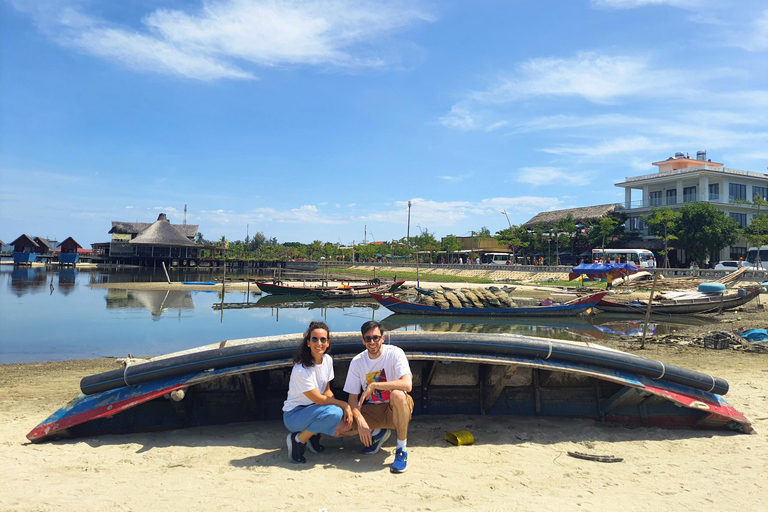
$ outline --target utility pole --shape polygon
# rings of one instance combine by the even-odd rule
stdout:
[[[407,232],[407,245],[409,249],[409,256],[410,254],[410,234],[409,236],[410,230],[410,222],[411,204],[411,200],[409,200],[408,203],[408,211]]]
[[[505,216],[508,222],[509,226],[509,228],[512,228],[512,226],[507,213],[505,208],[501,213],[503,213]]]

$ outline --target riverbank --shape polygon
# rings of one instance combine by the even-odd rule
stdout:
[[[414,419],[409,434],[409,471],[397,476],[389,472],[394,443],[389,441],[377,456],[361,456],[357,439],[327,440],[325,454],[309,454],[306,467],[287,463],[284,426],[278,421],[198,428],[164,432],[90,438],[33,445],[23,437],[30,429],[77,394],[80,377],[116,368],[114,359],[3,365],[0,369],[0,442],[4,448],[0,464],[4,482],[0,509],[18,511],[193,510],[359,510],[363,511],[438,510],[629,510],[761,510],[768,506],[768,458],[768,370],[768,356],[728,351],[702,351],[652,343],[640,355],[723,377],[731,384],[726,400],[753,421],[756,435],[699,431],[628,427],[584,420],[540,418],[463,416]],[[455,447],[442,440],[446,431],[464,428],[471,430],[477,442],[470,446]],[[567,457],[567,450],[623,457],[622,463],[606,464]],[[390,498],[383,498],[384,489],[393,490]],[[371,499],[375,490],[383,499]]]

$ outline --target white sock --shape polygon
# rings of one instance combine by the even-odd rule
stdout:
[[[299,434],[297,434],[299,433],[295,434],[295,439],[298,443],[303,444],[307,444],[305,443],[300,441],[299,438]]]
[[[374,429],[370,431],[372,436],[378,435],[381,431],[381,429]]]
[[[407,439],[403,440],[399,440],[398,438],[396,448],[399,449],[405,450],[407,446]]]

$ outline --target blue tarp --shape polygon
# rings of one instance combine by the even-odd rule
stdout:
[[[742,337],[746,339],[751,342],[768,342],[768,331],[764,329],[752,329],[739,334]]]
[[[631,263],[617,263],[599,264],[592,263],[588,264],[581,264],[573,268],[571,272],[575,274],[582,274],[591,275],[606,274],[617,270],[621,270],[629,273],[636,272],[640,269]]]

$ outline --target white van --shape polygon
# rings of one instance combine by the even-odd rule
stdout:
[[[759,268],[756,264],[758,253],[758,247],[750,247],[744,260],[757,270],[768,270],[768,245],[764,245],[760,247],[759,254],[760,263]]]

